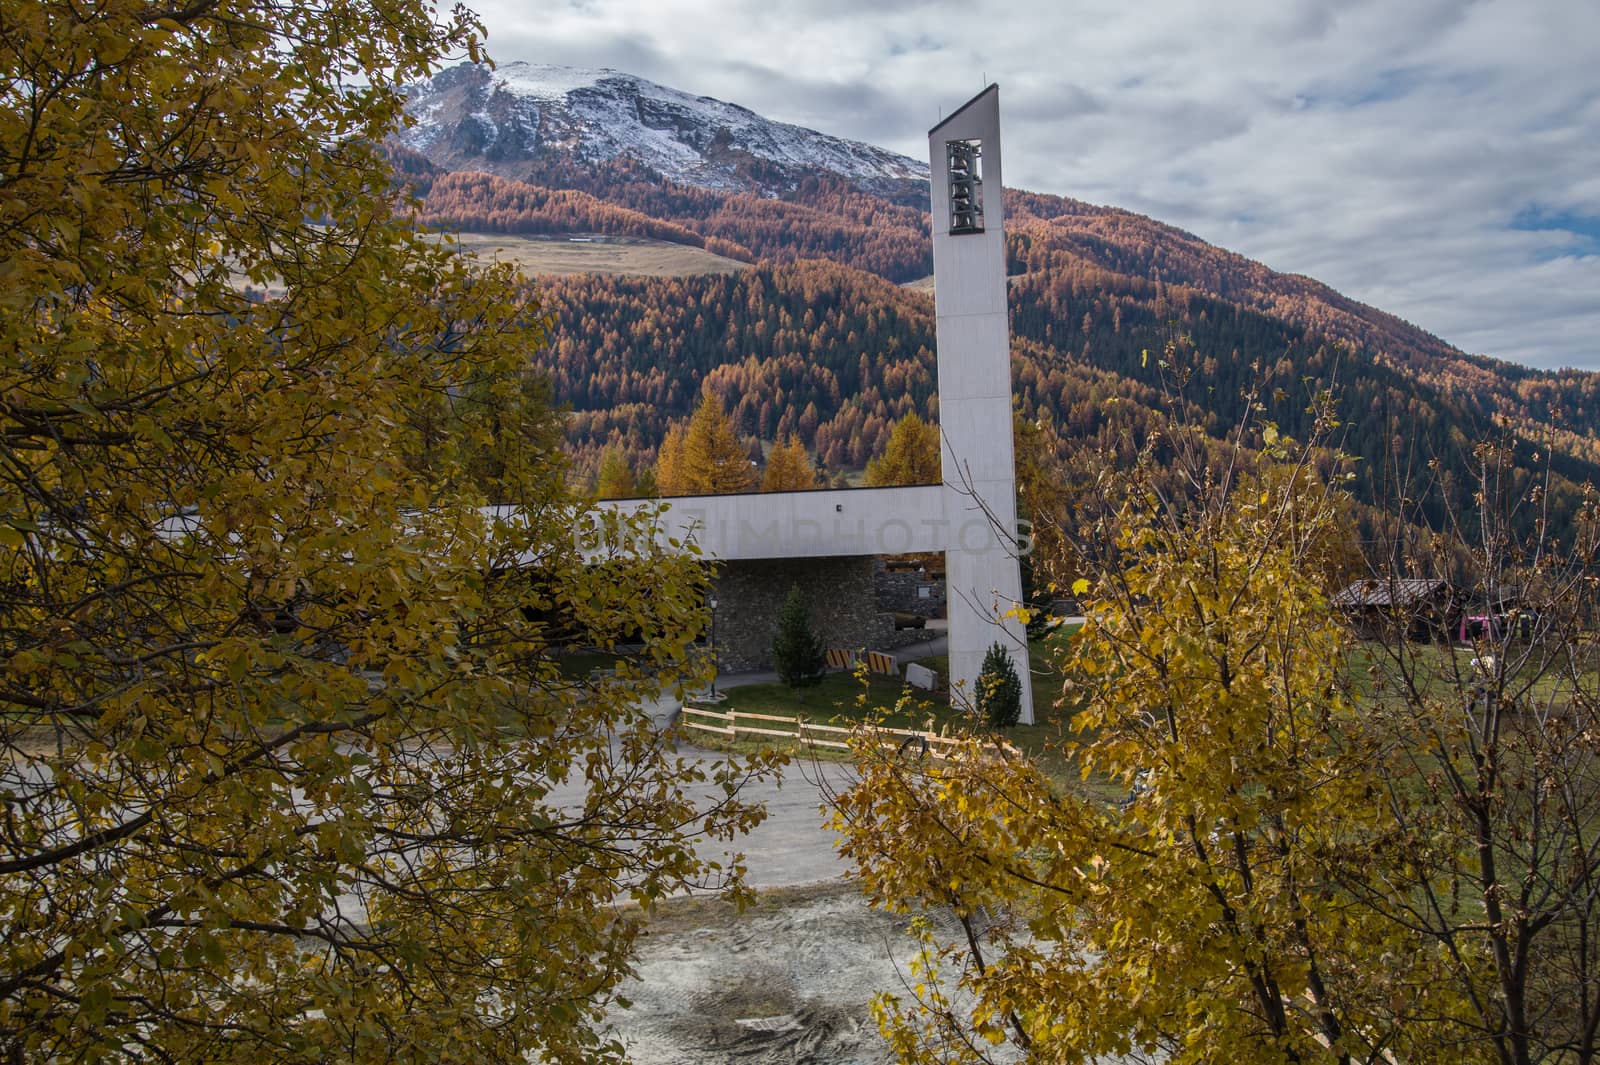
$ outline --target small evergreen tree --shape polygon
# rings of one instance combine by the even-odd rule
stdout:
[[[977,682],[977,708],[993,728],[1003,729],[1014,725],[1019,721],[1021,706],[1021,684],[1010,656],[1002,643],[994,642],[986,653]]]
[[[798,690],[818,684],[824,676],[825,655],[822,643],[812,630],[809,615],[798,584],[792,585],[779,618],[778,628],[771,649],[775,670],[786,685]]]

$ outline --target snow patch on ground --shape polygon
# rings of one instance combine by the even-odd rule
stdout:
[[[594,70],[551,65],[517,62],[496,67],[494,79],[496,85],[517,96],[556,101],[565,100],[573,91],[591,87],[602,78],[617,73],[607,69]]]

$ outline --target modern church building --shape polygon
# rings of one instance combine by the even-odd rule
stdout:
[[[791,585],[798,583],[811,601],[815,626],[831,645],[873,648],[875,625],[886,624],[874,600],[871,561],[878,556],[942,552],[945,562],[951,690],[955,697],[972,697],[986,650],[997,641],[1008,647],[1020,677],[1028,670],[1024,625],[1013,613],[1021,601],[1003,217],[998,87],[992,85],[929,131],[940,428],[943,436],[941,485],[671,498],[661,522],[661,537],[693,538],[706,557],[720,564],[713,612],[720,639],[719,658],[745,667],[770,644],[780,606]],[[1023,683],[1022,723],[1034,722],[1031,685]],[[642,501],[606,504],[617,509],[638,509]]]

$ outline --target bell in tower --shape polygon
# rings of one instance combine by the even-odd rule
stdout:
[[[950,234],[980,233],[984,231],[981,170],[982,146],[979,140],[953,140],[946,143],[950,200]]]

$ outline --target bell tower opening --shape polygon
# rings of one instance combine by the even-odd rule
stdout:
[[[949,233],[954,234],[984,233],[982,158],[982,141],[974,139],[947,141],[946,146],[950,212]]]

